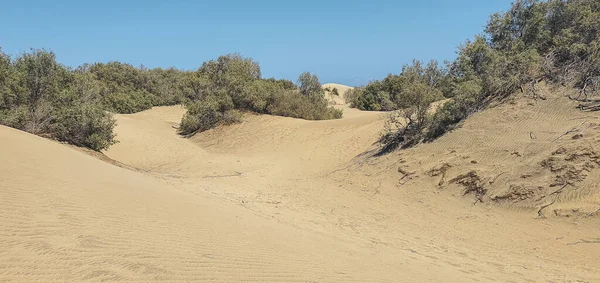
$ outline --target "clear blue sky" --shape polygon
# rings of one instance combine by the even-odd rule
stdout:
[[[491,13],[508,10],[511,0],[483,0],[343,1],[324,0],[274,1],[259,0],[251,1],[152,0],[140,1],[68,1],[64,0],[42,1],[14,0],[1,2],[0,8],[0,45],[5,53],[16,55],[31,48],[44,48],[54,51],[62,64],[75,67],[83,63],[118,61],[150,67],[175,67],[183,69],[196,69],[203,62],[227,53],[237,52],[260,63],[264,77],[274,77],[295,80],[302,71],[309,71],[318,75],[322,82],[336,82],[353,85],[364,84],[371,80],[380,79],[389,73],[399,73],[403,64],[410,63],[413,58],[424,60],[435,59],[440,61],[453,59],[458,45],[482,31]]]

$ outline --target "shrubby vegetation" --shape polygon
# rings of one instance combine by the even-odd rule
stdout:
[[[90,65],[84,65],[78,68],[76,72],[89,74],[91,79],[97,84],[98,91],[97,95],[101,98],[101,103],[105,109],[115,113],[133,113],[148,109],[154,106],[171,105],[181,103],[185,92],[189,90],[185,88],[186,72],[181,71],[173,68],[167,69],[155,68],[157,69],[148,69],[144,67],[136,68],[128,64],[117,62],[111,62],[107,63],[97,63]]]
[[[347,100],[351,106],[362,110],[373,111],[387,111],[403,109],[411,106],[415,95],[411,92],[416,88],[425,87],[432,91],[433,99],[438,100],[443,99],[448,87],[446,71],[440,68],[436,61],[431,61],[425,66],[419,61],[415,60],[411,65],[405,65],[399,75],[389,75],[383,80],[370,83],[364,87],[359,87],[349,91],[345,95]]]
[[[182,135],[190,135],[210,129],[222,124],[229,124],[239,122],[241,118],[241,113],[245,111],[313,120],[333,119],[342,117],[341,111],[328,107],[318,76],[308,73],[301,74],[298,80],[298,86],[287,80],[262,79],[259,65],[251,59],[235,54],[229,54],[204,63],[198,70],[190,75],[194,83],[192,88],[194,91],[186,97],[186,104],[188,111],[182,120],[179,130]]]
[[[84,146],[96,150],[103,150],[115,142],[113,133],[114,121],[109,113],[105,112],[95,100],[93,90],[84,85],[79,85],[83,78],[56,62],[54,53],[43,50],[33,50],[13,60],[0,51],[0,124],[27,131],[34,134],[51,137],[80,146]]]
[[[301,74],[296,85],[292,81],[262,78],[259,63],[234,53],[206,62],[196,71],[138,68],[119,62],[85,64],[73,70],[57,63],[54,53],[43,50],[32,50],[13,58],[0,51],[0,124],[97,150],[105,149],[115,142],[113,131],[115,122],[110,113],[133,113],[161,105],[185,104],[188,110],[181,123],[180,134],[189,135],[221,125],[239,122],[244,111],[315,120],[341,118],[342,112],[328,106],[318,77],[309,73]],[[344,95],[351,106],[364,110],[393,111],[381,141],[385,150],[412,145],[437,138],[453,128],[470,115],[488,106],[491,101],[501,100],[518,91],[536,98],[536,84],[541,80],[578,89],[582,110],[600,110],[600,101],[590,99],[600,93],[600,2],[596,0],[517,0],[506,13],[492,15],[483,33],[459,47],[457,59],[441,67],[434,61],[424,64],[418,61],[403,67],[401,73],[347,91]],[[428,113],[431,103],[448,98],[434,114]]]
[[[246,111],[314,120],[341,118],[341,111],[328,107],[317,76],[307,73],[303,74],[299,80],[299,87],[289,80],[262,79],[259,64],[250,59],[235,55],[228,55],[206,62],[196,71],[182,71],[175,69],[148,69],[144,67],[137,68],[128,64],[117,62],[85,64],[73,70],[57,63],[54,53],[43,50],[32,50],[13,59],[0,50],[0,124],[96,150],[103,150],[116,142],[113,132],[115,122],[110,113],[135,113],[156,106],[185,104],[188,110],[181,123],[180,133],[186,135],[206,130],[221,124],[229,124],[241,121],[242,113]]]
[[[110,113],[132,113],[148,109],[154,106],[176,104],[181,102],[189,90],[185,84],[186,72],[173,69],[156,69],[136,68],[130,65],[118,62],[85,64],[73,70],[56,62],[55,53],[44,50],[32,50],[13,58],[0,51],[0,124],[24,130],[34,134],[45,136],[95,150],[103,150],[116,142],[113,132],[115,122]]]
[[[536,84],[542,80],[578,89],[580,94],[576,99],[582,100],[581,108],[587,110],[600,110],[600,103],[588,100],[591,96],[599,94],[600,88],[600,2],[595,0],[551,0],[547,1],[529,0],[517,0],[506,13],[492,15],[483,35],[477,36],[460,47],[456,61],[447,63],[447,68],[441,69],[433,62],[423,69],[418,61],[403,68],[401,75],[390,75],[385,79],[345,93],[352,106],[365,110],[403,110],[392,115],[380,141],[384,150],[400,146],[404,147],[413,145],[419,142],[432,140],[452,129],[471,114],[485,108],[491,101],[501,100],[518,91],[536,98]],[[440,94],[451,99],[432,115],[428,115],[421,104],[440,99]],[[421,101],[412,99],[408,93],[426,95]],[[424,92],[423,84],[429,87]]]

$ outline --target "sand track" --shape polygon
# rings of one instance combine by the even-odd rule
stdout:
[[[474,169],[483,177],[504,171],[513,176],[524,170],[541,170],[531,182],[547,182],[556,176],[535,167],[558,147],[576,150],[581,145],[595,146],[598,140],[594,132],[586,132],[582,139],[548,142],[580,122],[570,120],[576,112],[559,97],[531,106],[528,102],[504,105],[476,115],[460,129],[431,144],[377,158],[368,158],[383,122],[381,113],[368,113],[345,108],[345,119],[329,121],[310,121],[248,114],[242,124],[218,128],[187,139],[177,136],[174,128],[185,111],[180,107],[161,107],[131,115],[117,115],[119,143],[104,154],[131,169],[115,166],[58,143],[0,126],[0,281],[29,282],[77,281],[334,282],[496,281],[501,282],[543,281],[599,281],[600,228],[597,216],[571,221],[560,219],[535,219],[538,203],[526,200],[517,204],[494,203],[487,199],[473,206],[473,196],[462,197],[460,185],[438,186],[440,176],[432,177],[425,172],[444,163],[452,164],[447,180]],[[599,205],[594,170],[577,187],[557,203],[557,208],[590,207]],[[489,198],[502,193],[506,186],[489,186]],[[535,131],[537,140],[532,142],[528,132]],[[567,162],[561,154],[556,162]],[[409,175],[398,173],[399,166]],[[522,157],[510,154],[517,150]]]

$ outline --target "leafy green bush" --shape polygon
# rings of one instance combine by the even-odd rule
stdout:
[[[388,152],[399,147],[410,147],[422,141],[426,128],[430,126],[431,118],[428,112],[431,103],[437,99],[440,94],[436,89],[424,83],[414,83],[407,87],[406,91],[407,95],[405,99],[410,106],[401,110],[395,111],[389,114],[384,128],[384,132],[378,142],[382,145],[381,153]]]
[[[210,129],[223,124],[229,124],[241,121],[241,113],[246,111],[313,120],[341,118],[342,111],[328,107],[327,102],[317,76],[306,73],[302,74],[299,80],[300,88],[288,80],[260,79],[261,72],[258,63],[235,54],[222,56],[215,60],[208,61],[196,72],[186,80],[188,92],[187,99],[187,105],[188,111],[182,120],[179,131],[182,135],[190,135]]]
[[[110,114],[101,109],[98,105],[76,105],[66,108],[61,108],[57,110],[53,119],[49,126],[49,133],[56,139],[67,142],[74,145],[85,147],[98,151],[106,149],[116,142],[113,132],[115,121]]]
[[[26,130],[25,129],[29,120],[29,115],[27,107],[25,105],[21,105],[13,107],[6,109],[0,109],[0,124],[10,127],[22,130]]]
[[[103,100],[103,104],[106,109],[112,112],[126,114],[134,113],[152,108],[152,103],[147,97],[147,93],[140,91],[131,91],[126,94],[124,93],[111,93],[105,96]]]
[[[193,102],[187,105],[187,111],[183,118],[179,128],[180,135],[192,135],[196,133],[208,130],[217,126],[223,122],[226,116],[235,116],[233,115],[229,115],[228,112],[235,111],[232,99],[224,93],[208,95],[202,100]],[[232,123],[230,119],[227,123]]]
[[[465,97],[459,97],[449,101],[436,111],[425,134],[425,141],[431,141],[441,136],[447,132],[453,129],[462,121],[474,112],[476,108],[474,106],[475,102]]]
[[[311,98],[294,91],[287,91],[273,96],[271,101],[267,107],[267,113],[273,115],[312,120],[317,120],[338,119],[342,117],[342,110],[336,109],[328,106],[327,101],[323,98],[316,100],[311,99]]]
[[[184,87],[185,80],[190,78],[188,73],[172,68],[168,69],[155,68],[157,69],[136,68],[128,64],[117,62],[110,62],[108,63],[96,63],[91,65],[85,64],[77,69],[75,73],[91,75],[91,79],[94,80],[100,90],[97,95],[102,101],[107,110],[119,113],[133,113],[145,110],[155,106],[173,105],[183,102],[185,95],[190,95],[191,89]]]
[[[286,90],[298,90],[298,86],[291,81],[289,80],[281,79],[269,78],[267,79],[262,79],[265,81],[279,85],[281,87]]]
[[[280,84],[276,82],[267,80],[256,80],[247,86],[247,87],[243,93],[242,99],[244,100],[243,104],[245,105],[247,110],[253,111],[258,113],[273,114],[268,111],[267,107],[272,104],[276,97],[281,95],[287,92],[295,92],[293,91],[287,90]]]
[[[448,76],[445,70],[440,69],[436,61],[431,61],[425,68],[420,61],[415,60],[412,65],[404,65],[402,72],[398,75],[388,75],[384,80],[371,82],[366,86],[346,93],[346,98],[349,103],[353,107],[368,111],[389,111],[407,108],[413,106],[409,100],[411,87],[415,84],[425,84],[436,90],[435,100],[443,99],[445,93],[450,93],[449,88]]]
[[[313,98],[323,97],[324,91],[321,85],[317,76],[308,72],[304,72],[299,76],[298,80],[299,90],[302,95]]]
[[[4,75],[0,80],[1,99],[0,106],[0,124],[5,125],[70,143],[79,146],[83,146],[95,150],[106,149],[115,142],[113,131],[115,122],[111,115],[102,110],[97,98],[99,89],[90,77],[70,70],[56,62],[54,53],[43,50],[33,50],[29,53],[25,53],[13,60],[1,53],[0,70]]]
[[[360,87],[356,87],[346,90],[344,93],[344,98],[346,102],[347,103],[353,108],[359,108],[357,99],[362,96],[363,88],[364,87],[358,86]]]

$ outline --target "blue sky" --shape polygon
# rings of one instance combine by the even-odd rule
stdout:
[[[352,1],[315,0],[293,1],[232,1],[157,0],[135,1],[68,1],[64,0],[42,1],[15,0],[2,2],[0,12],[0,45],[5,53],[15,55],[32,48],[44,48],[54,51],[62,64],[75,67],[83,63],[118,61],[150,67],[175,67],[183,69],[195,69],[205,61],[228,53],[237,52],[260,63],[264,77],[286,78],[294,81],[302,71],[309,71],[318,75],[322,82],[337,82],[352,85],[364,84],[371,80],[380,79],[389,73],[399,73],[403,64],[410,63],[413,58],[424,60],[435,59],[440,61],[453,59],[458,45],[482,31],[491,13],[508,10],[511,0],[492,0]]]

